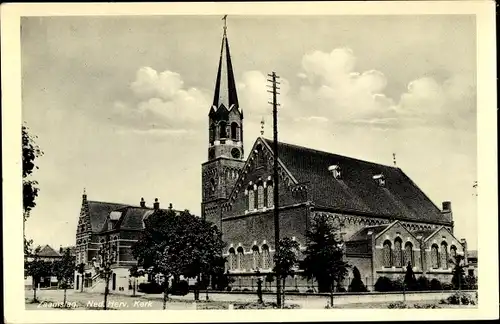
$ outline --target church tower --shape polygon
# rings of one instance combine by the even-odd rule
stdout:
[[[244,164],[243,135],[243,111],[239,105],[234,74],[231,59],[227,34],[226,15],[224,19],[224,28],[214,93],[213,102],[208,115],[208,161],[202,164],[202,216],[220,227],[221,212],[219,207],[229,195],[235,183]]]

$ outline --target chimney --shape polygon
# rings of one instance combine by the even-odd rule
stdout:
[[[452,211],[451,206],[451,202],[449,201],[446,201],[442,202],[442,212],[450,212]]]
[[[59,253],[63,253],[63,249],[61,244],[60,246],[59,251]]]
[[[158,210],[160,206],[159,201],[158,203],[158,198],[155,198],[154,207],[155,210]]]
[[[140,205],[141,208],[145,208],[146,206],[144,198],[141,198]]]
[[[172,203],[169,203],[169,208],[170,210],[174,208],[173,207]]]

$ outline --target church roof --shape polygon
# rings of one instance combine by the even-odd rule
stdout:
[[[391,218],[395,220],[414,220],[438,223],[450,223],[451,219],[447,215],[443,215],[439,209],[401,169],[394,167],[370,162],[290,144],[279,143],[278,148],[279,158],[294,178],[300,183],[309,183],[310,197],[315,206],[332,209],[339,211],[358,213]],[[329,169],[333,164],[341,167],[341,177],[336,180]],[[378,175],[383,175],[386,184],[382,187],[373,178]],[[273,140],[264,139],[272,149]]]
[[[222,41],[216,81],[213,102],[213,106],[210,111],[210,115],[213,116],[220,108],[224,107],[226,111],[225,114],[230,110],[239,108],[236,85],[232,64],[227,36],[225,30]]]
[[[61,254],[60,254],[49,245],[46,245],[42,248],[41,248],[37,255],[41,257],[61,257]]]
[[[368,233],[371,231],[375,236],[383,231],[389,226],[392,224],[383,224],[385,225],[368,226],[364,227],[357,232],[356,232],[346,241],[350,242],[365,241],[369,239],[369,237]]]

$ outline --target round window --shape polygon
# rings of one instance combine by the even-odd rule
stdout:
[[[232,157],[237,159],[240,158],[240,153],[239,149],[235,148],[234,147],[231,151],[231,153]]]

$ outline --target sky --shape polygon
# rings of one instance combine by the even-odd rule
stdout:
[[[223,25],[220,16],[112,16],[74,17],[24,17],[21,21],[22,117],[44,154],[35,162],[39,167],[31,177],[39,182],[40,193],[26,226],[26,233],[36,244],[73,245],[84,187],[89,199],[138,205],[142,196],[150,207],[156,197],[164,207],[171,202],[176,209],[187,209],[200,216],[201,188],[201,165],[208,157],[208,115],[214,89]],[[394,152],[397,164],[440,209],[443,201],[451,200],[457,238],[466,237],[470,249],[477,248],[477,216],[474,183],[477,178],[476,89],[476,29],[474,15],[374,16],[228,16],[228,36],[240,105],[244,112],[245,145],[247,153],[260,132],[260,120],[265,119],[265,137],[272,137],[272,114],[266,86],[266,75],[274,70],[281,78],[279,136],[281,141],[392,166]]]

